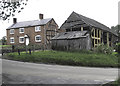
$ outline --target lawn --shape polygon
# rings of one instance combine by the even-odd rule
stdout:
[[[7,47],[11,47],[11,45],[0,45],[0,47],[7,48]]]
[[[22,52],[21,55],[18,55],[18,53],[11,53],[7,54],[7,58],[10,59],[22,61],[29,62],[41,63],[54,64],[68,65],[83,66],[98,67],[118,67],[118,57],[113,54],[104,54],[96,53],[88,51],[82,52],[84,51],[75,52],[71,52],[55,51],[36,51],[38,52],[34,52],[30,55],[31,54],[27,54],[24,52]]]

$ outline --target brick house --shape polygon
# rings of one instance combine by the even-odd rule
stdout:
[[[58,26],[57,24],[53,18],[44,19],[43,16],[43,14],[39,14],[39,18],[41,19],[37,20],[31,21],[17,22],[17,19],[15,18],[13,18],[13,24],[9,27],[6,29],[7,35],[7,44],[10,45],[17,45],[34,44],[32,45],[36,44],[41,45],[50,46],[51,42],[51,38],[55,36],[56,34],[57,28],[58,30]]]

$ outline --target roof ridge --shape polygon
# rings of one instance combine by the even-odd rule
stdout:
[[[24,21],[16,22],[18,23],[29,22],[35,21],[39,21],[40,19],[37,20],[32,20]],[[45,19],[41,19],[42,20],[53,19],[51,18],[47,18]]]
[[[40,25],[45,25],[46,24],[54,18],[47,18],[45,19],[38,20],[26,21],[18,22],[14,24],[13,24],[9,27],[6,29],[11,29],[15,28],[26,27]]]
[[[82,15],[75,12],[74,13],[81,18],[81,20],[88,25],[90,25],[86,22],[85,21],[83,18],[82,19],[81,16],[85,17],[85,16]],[[88,17],[86,17],[86,18],[87,18]]]

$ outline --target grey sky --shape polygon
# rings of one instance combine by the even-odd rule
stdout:
[[[93,19],[98,21],[108,26],[109,27],[114,26],[118,24],[118,4],[119,0],[29,0],[28,3],[28,4],[23,11],[15,16],[17,18],[18,22],[22,21],[37,20],[39,17],[39,13],[43,13],[44,14],[44,18],[54,18],[58,25],[61,26],[61,25],[67,18],[72,12],[73,11],[74,11],[80,14]],[[6,28],[12,24],[12,17],[11,17],[9,22],[7,21],[3,21],[5,22],[0,21],[0,27],[1,25],[0,32],[0,38],[2,38],[2,36],[6,36]]]

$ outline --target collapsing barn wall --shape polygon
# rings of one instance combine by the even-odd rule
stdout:
[[[59,39],[55,40],[57,39],[52,40],[52,49],[55,50],[69,50],[67,51],[72,50],[87,50],[91,49],[91,41],[89,35],[85,37],[84,37],[69,39]]]

